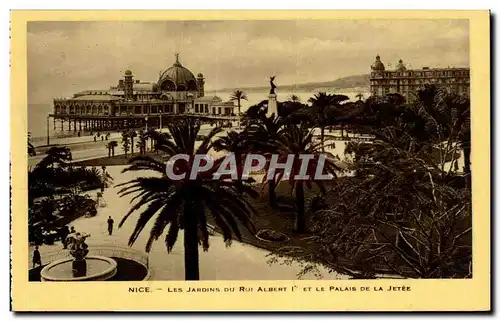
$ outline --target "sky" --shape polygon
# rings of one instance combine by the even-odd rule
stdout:
[[[168,69],[175,60],[174,53],[179,53],[180,62],[195,74],[203,73],[206,79],[205,90],[212,90],[227,87],[267,86],[270,75],[276,75],[276,86],[310,82],[334,80],[341,77],[368,73],[376,55],[379,54],[387,69],[393,68],[401,57],[409,68],[434,67],[469,67],[469,28],[467,20],[433,20],[311,20],[277,21],[192,21],[118,22],[28,22],[28,103],[33,104],[46,104],[56,97],[70,97],[74,93],[87,89],[106,89],[117,83],[126,69],[132,70],[136,79],[147,81],[157,81],[160,70]]]

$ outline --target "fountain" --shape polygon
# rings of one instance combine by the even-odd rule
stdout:
[[[79,232],[68,235],[67,239],[69,246],[69,251],[73,258],[67,258],[55,261],[43,268],[41,272],[41,281],[102,281],[112,278],[117,273],[117,262],[110,258],[102,256],[86,256],[89,253],[88,246],[85,242],[86,238],[90,236]]]

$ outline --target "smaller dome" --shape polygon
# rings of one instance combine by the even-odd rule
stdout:
[[[203,78],[205,76],[201,73],[198,73],[197,77],[199,78]]]
[[[125,75],[129,76],[133,75],[132,74],[131,70],[126,70],[125,73]]]
[[[396,70],[399,71],[406,71],[406,69],[405,65],[404,65],[402,60],[400,59],[397,66],[396,65]]]
[[[385,67],[383,63],[381,62],[380,57],[378,54],[376,57],[376,61],[371,65],[371,69],[375,71],[384,71],[385,69]]]

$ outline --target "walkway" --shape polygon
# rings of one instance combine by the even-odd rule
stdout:
[[[297,279],[297,274],[301,269],[298,264],[286,265],[268,265],[266,256],[269,252],[244,244],[235,241],[230,247],[226,247],[222,237],[213,235],[210,239],[210,250],[204,253],[200,247],[200,279],[205,280],[292,280]],[[125,213],[129,210],[131,197],[125,198],[118,197],[116,188],[112,187],[105,190],[103,197],[108,206],[99,208],[98,215],[92,218],[82,218],[75,221],[71,224],[77,231],[92,234],[88,241],[89,247],[93,244],[107,244],[112,243],[118,246],[127,246],[128,239],[134,228],[138,215],[132,215],[122,228],[116,229],[113,235],[109,236],[107,232],[107,218],[111,215],[117,225]],[[184,261],[183,234],[181,230],[176,244],[172,252],[167,254],[164,237],[155,242],[149,256],[149,261],[153,280],[184,280]],[[108,166],[108,171],[113,178],[115,184],[127,181],[137,176],[137,173],[120,173],[124,166]],[[132,248],[143,251],[153,222],[152,220]],[[62,247],[59,242],[51,246],[44,245],[40,248],[43,261],[43,254]],[[322,277],[330,279],[347,278],[334,273],[329,274],[326,269],[321,269]],[[317,279],[312,273],[307,275],[302,279]],[[155,175],[151,172],[142,172],[141,175]]]

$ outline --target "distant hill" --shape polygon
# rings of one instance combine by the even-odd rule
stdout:
[[[365,74],[363,75],[356,75],[340,78],[332,81],[307,83],[291,85],[278,85],[278,91],[289,92],[305,92],[322,91],[348,90],[367,91],[369,88],[369,82],[370,74]],[[206,91],[210,93],[217,92],[226,93],[234,91],[236,89],[242,90],[248,93],[255,92],[261,92],[269,90],[269,86],[262,86],[260,87],[250,87],[228,88],[223,88],[218,90]]]

